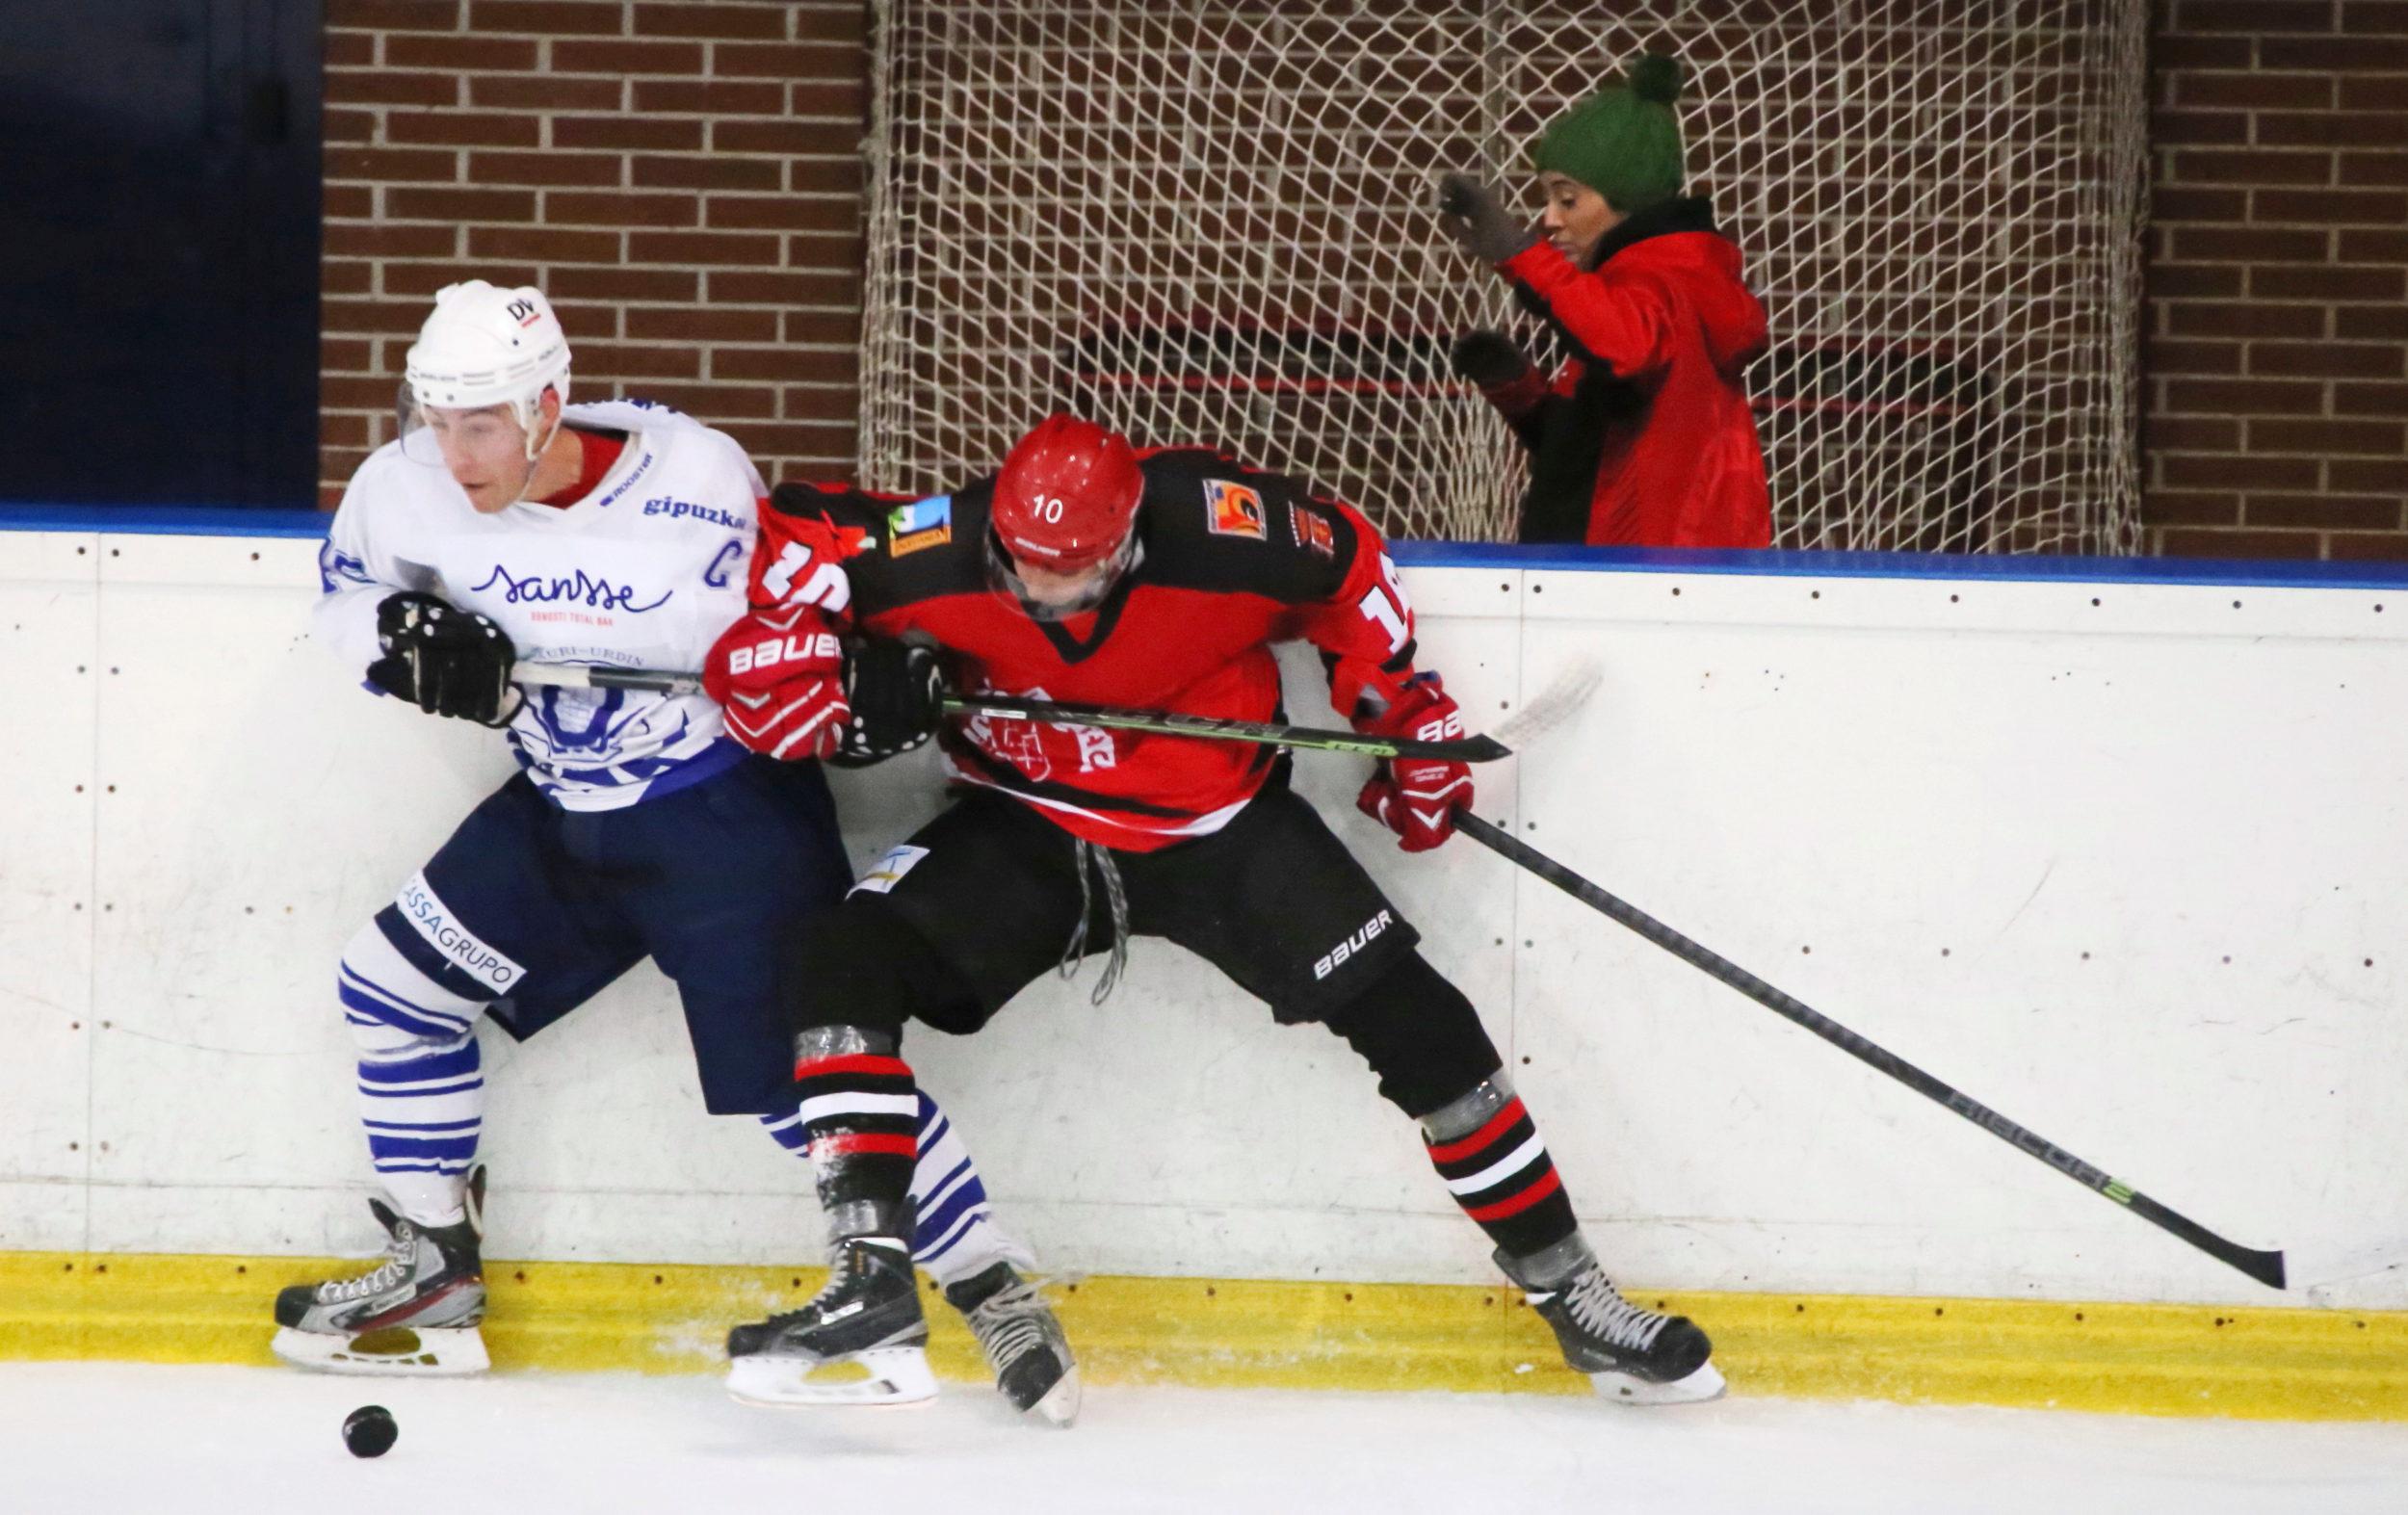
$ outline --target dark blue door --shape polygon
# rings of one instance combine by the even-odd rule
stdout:
[[[0,500],[306,506],[315,502],[320,191],[321,0],[0,0]]]

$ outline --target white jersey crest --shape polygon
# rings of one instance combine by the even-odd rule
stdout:
[[[315,634],[361,676],[377,657],[377,605],[396,589],[419,589],[490,617],[504,629],[521,661],[678,670],[696,669],[721,632],[744,613],[758,501],[768,490],[737,442],[675,411],[641,401],[568,405],[567,423],[629,433],[622,456],[589,496],[564,509],[522,501],[493,515],[479,514],[442,466],[416,462],[388,442],[354,472],[323,550]],[[508,735],[534,783],[569,810],[613,810],[711,776],[741,760],[743,750],[723,733],[720,709],[706,695],[532,688]]]

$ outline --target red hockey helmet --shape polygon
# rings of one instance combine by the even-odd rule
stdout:
[[[994,487],[991,517],[997,536],[1014,558],[1055,572],[1072,572],[1111,559],[1128,538],[1144,484],[1134,452],[1126,439],[1095,423],[1061,414],[1047,417],[1016,443],[1005,459]]]

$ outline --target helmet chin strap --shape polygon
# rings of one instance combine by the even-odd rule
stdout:
[[[564,423],[564,413],[557,415],[539,443],[536,438],[530,418],[522,417],[522,429],[528,434],[525,449],[527,466],[520,484],[503,508],[527,501],[539,468],[542,456],[559,434]],[[531,408],[539,416],[539,397]]]
[[[1142,562],[1142,543],[1133,529],[1113,554],[1104,561],[1093,585],[1073,599],[1056,603],[1041,602],[1033,595],[1013,565],[1013,561],[991,530],[985,535],[985,564],[990,587],[994,591],[1015,602],[1031,618],[1042,621],[1060,621],[1094,609],[1104,602],[1122,580]]]

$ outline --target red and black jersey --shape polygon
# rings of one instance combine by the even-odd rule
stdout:
[[[1412,675],[1413,615],[1377,532],[1351,507],[1312,495],[1298,481],[1250,469],[1212,451],[1180,448],[1140,455],[1145,490],[1135,520],[1139,559],[1098,607],[1057,622],[1037,619],[990,585],[985,556],[991,477],[947,495],[912,500],[848,488],[783,484],[774,489],[754,558],[753,603],[762,609],[815,605],[836,625],[881,638],[929,640],[944,650],[949,682],[959,692],[1255,720],[1280,718],[1280,682],[1269,645],[1298,638],[1318,645],[1331,673],[1333,705],[1350,720],[1381,709]],[[1220,828],[1257,793],[1275,754],[1256,744],[977,717],[947,727],[940,739],[953,776],[1014,795],[1085,839],[1126,850],[1148,850]]]

